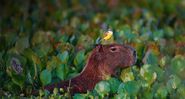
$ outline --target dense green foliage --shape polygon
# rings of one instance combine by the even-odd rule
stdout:
[[[114,0],[116,1],[111,0],[104,2],[100,0],[65,0],[61,1],[57,0],[24,0],[12,0],[6,1],[2,0],[0,4],[1,8],[0,31],[0,96],[9,97],[35,97],[29,95],[33,89],[40,89],[45,85],[72,78],[78,74],[83,68],[90,52],[94,47],[99,37],[110,27],[114,33],[114,38],[109,42],[103,42],[106,43],[112,43],[127,44],[133,46],[137,51],[138,59],[136,65],[118,72],[118,77],[111,77],[106,80],[99,82],[95,87],[93,91],[89,91],[84,94],[77,93],[72,97],[78,99],[85,98],[102,97],[108,97],[121,99],[138,98],[144,99],[157,98],[162,99],[166,98],[185,99],[185,15],[185,0],[141,0],[137,1],[131,0]],[[40,91],[40,97],[48,97],[52,98],[70,97],[69,93],[62,90],[55,89],[53,94],[50,94],[46,91]],[[63,94],[59,94],[60,90]]]

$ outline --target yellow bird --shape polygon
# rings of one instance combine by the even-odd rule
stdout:
[[[105,34],[103,38],[103,40],[108,40],[112,37],[113,33],[113,32],[109,30],[110,31],[105,32]]]

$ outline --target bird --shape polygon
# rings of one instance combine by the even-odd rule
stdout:
[[[110,30],[109,30],[105,32],[104,32],[102,36],[97,38],[96,40],[96,44],[100,44],[111,41],[110,39],[112,38],[113,34],[114,33]]]
[[[104,33],[103,38],[103,40],[108,40],[112,37],[113,33],[111,30],[108,30],[108,31]]]

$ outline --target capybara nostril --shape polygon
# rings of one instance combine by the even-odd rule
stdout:
[[[133,54],[134,55],[132,56],[137,57],[137,53],[134,49]]]
[[[137,59],[137,53],[135,49],[133,51],[134,61],[134,65],[136,63]]]

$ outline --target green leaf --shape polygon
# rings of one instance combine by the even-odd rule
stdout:
[[[121,82],[117,79],[115,78],[110,78],[108,81],[110,85],[110,92],[112,93],[116,93],[119,86]]]
[[[65,41],[66,43],[69,38],[69,36],[65,34],[64,34],[60,37],[59,41],[63,43],[64,43]]]
[[[58,58],[57,56],[52,56],[51,60],[47,62],[47,69],[52,71],[54,69],[58,66],[60,66],[58,65],[62,63],[61,62]]]
[[[132,70],[131,72],[131,68],[127,68],[127,69],[122,70],[121,75],[122,76],[120,76],[122,81],[125,82],[134,80],[134,76]]]
[[[59,91],[58,92],[58,88],[54,88],[53,93],[55,96],[57,95]]]
[[[75,94],[73,97],[73,99],[86,99],[86,96],[82,94]]]
[[[167,26],[168,27],[165,27],[164,33],[166,37],[170,38],[174,36],[174,34],[175,34],[173,29],[171,27]]]
[[[57,55],[64,65],[65,64],[67,63],[69,58],[69,54],[68,51],[65,51]]]
[[[118,94],[125,93],[125,88],[124,90],[125,84],[123,83],[121,83],[118,88],[117,92]]]
[[[171,94],[172,90],[173,90],[177,89],[181,82],[181,80],[178,76],[174,75],[170,75],[170,77],[168,81],[167,82],[167,86],[168,92],[170,92]]]
[[[43,31],[39,31],[35,33],[34,34],[32,38],[32,42],[31,42],[33,46],[35,46],[41,44],[48,43],[49,41],[49,39],[45,37],[47,37],[47,34]]]
[[[152,37],[154,41],[158,41],[159,40],[163,37],[164,33],[165,32],[161,29],[162,30],[157,30],[153,32]]]
[[[165,99],[168,93],[166,88],[163,84],[163,86],[160,86],[157,90],[156,95],[155,93],[155,97],[161,99]]]
[[[110,92],[110,84],[108,82],[104,81],[100,81],[97,85],[96,83],[95,90],[97,91],[100,96],[102,96],[102,97]]]
[[[11,92],[15,94],[20,92],[21,91],[20,86],[19,86],[13,82],[7,81],[6,80],[4,86],[2,86],[2,88],[6,88],[5,89],[10,91]]]
[[[130,99],[130,96],[128,94],[124,93],[120,93],[114,96],[116,97],[113,99]]]
[[[84,64],[85,58],[85,51],[83,50],[81,51],[79,51],[76,56],[74,60],[74,62],[75,66],[79,69],[83,69],[82,68]]]
[[[24,37],[20,38],[16,41],[15,48],[19,53],[23,52],[24,49],[29,47],[29,38],[27,37]]]
[[[145,58],[146,58],[145,62],[146,60],[146,64],[157,65],[158,63],[158,59],[156,55],[152,52],[151,51],[147,54],[146,54]]]
[[[52,78],[51,72],[46,69],[42,71],[40,75],[40,79],[43,85],[46,85],[50,83]]]
[[[12,77],[12,81],[22,89],[23,88],[25,79],[26,79],[24,75],[18,75],[20,76],[13,75]]]
[[[157,78],[157,74],[153,68],[152,70],[152,65],[145,64],[147,65],[143,65],[143,66],[140,70],[141,77],[148,82],[149,85],[153,83],[156,79]]]
[[[53,50],[51,44],[49,43],[43,43],[39,44],[39,45],[34,47],[34,50],[39,57],[43,57],[47,55],[47,54]]]
[[[179,55],[177,56],[176,56],[172,59],[171,64],[171,70],[175,73],[180,77],[184,79],[185,79],[185,75],[184,77],[185,73],[185,57]]]
[[[78,46],[82,46],[83,48],[88,49],[92,46],[94,41],[93,40],[89,35],[81,35],[78,40],[77,45]]]
[[[139,91],[140,87],[140,84],[138,82],[134,81],[127,81],[129,82],[125,83],[124,89],[129,95],[136,96]]]
[[[18,38],[17,34],[15,33],[8,33],[5,35],[6,41],[5,45],[6,43],[6,47],[12,47],[14,45],[12,44],[16,44],[15,43]]]
[[[67,76],[68,71],[69,71],[68,67],[64,64],[62,64],[58,66],[57,65],[56,72],[57,78],[58,76],[61,80],[65,80]]]
[[[129,41],[127,42],[130,42],[136,38],[136,34],[133,32],[132,32],[131,28],[127,25],[123,27],[123,29],[124,33],[123,31],[125,39]]]
[[[181,84],[177,90],[177,94],[179,98],[179,99],[183,97],[185,97],[185,85],[183,85]]]

